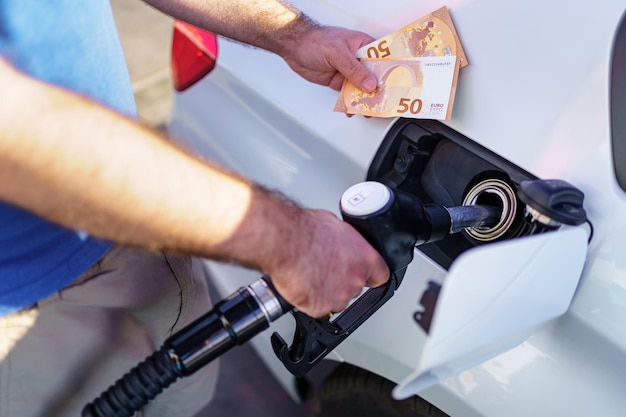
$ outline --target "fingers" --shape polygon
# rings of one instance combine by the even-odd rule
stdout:
[[[356,50],[362,46],[371,42],[373,39],[367,35],[360,32],[348,32],[347,42],[348,46],[348,53],[343,53],[337,52],[335,57],[332,58],[331,63],[336,68],[338,72],[334,75],[329,84],[331,88],[340,92],[346,78],[360,89],[366,92],[373,92],[378,86],[378,82],[374,75],[359,62],[355,57]],[[360,37],[359,43],[350,42],[350,36]],[[357,48],[352,48],[351,45],[357,45]],[[347,117],[352,117],[352,114],[346,114]]]
[[[366,288],[374,288],[385,284],[389,279],[390,275],[389,270],[385,262],[380,257],[380,263],[376,263],[375,267],[363,285],[361,284],[355,286],[350,295],[335,302],[328,312],[335,313],[343,311],[349,304],[353,300],[360,296]]]
[[[365,278],[365,286],[372,288],[382,285],[388,281],[390,277],[390,272],[387,264],[382,257],[357,230],[348,223],[343,223],[347,226],[353,231],[354,231],[355,239],[360,240],[358,248],[355,250],[362,255],[364,259],[363,264],[368,266],[367,275]]]
[[[281,262],[275,265],[276,269],[268,271],[279,293],[289,302],[304,313],[312,317],[323,317],[330,312],[342,311],[354,297],[358,296],[364,287],[376,287],[385,283],[389,277],[389,271],[385,262],[375,249],[351,226],[338,218],[333,213],[322,210],[308,210],[301,213],[302,217],[294,223],[293,239],[286,238],[290,243],[279,247],[287,252],[280,256]],[[303,235],[308,238],[303,242]]]
[[[375,90],[378,84],[376,77],[357,60],[353,55],[345,53],[337,53],[332,59],[331,63],[342,75],[360,89],[367,92],[371,92]],[[339,85],[331,85],[331,87],[339,91],[343,82],[342,80],[341,83],[336,82],[336,77],[332,79],[333,83]]]
[[[348,113],[344,113],[347,118],[351,118],[355,115],[354,114]],[[364,115],[363,117],[367,119],[372,118],[372,116],[370,116]]]
[[[357,49],[375,40],[365,33],[337,27],[327,26],[318,26],[313,30],[307,31],[306,36],[300,38],[296,48],[287,48],[285,53],[281,55],[292,69],[302,77],[312,82],[328,86],[337,91],[341,89],[344,79],[348,79],[361,90],[372,93],[377,87],[377,80],[374,74],[363,66],[355,56]]]
[[[365,286],[372,288],[377,287],[384,284],[389,280],[390,276],[390,272],[388,267],[380,255],[378,255],[378,261],[375,262],[372,268],[372,272],[366,281]]]
[[[375,90],[377,86],[377,81],[374,75],[368,70],[355,58],[346,56],[341,56],[347,61],[342,68],[338,68],[347,79],[360,89],[366,92],[371,92]]]
[[[368,70],[356,59],[355,54],[358,49],[374,40],[368,35],[362,32],[354,31],[346,29],[333,27],[325,27],[325,35],[329,41],[336,45],[329,49],[328,63],[340,73],[332,79],[329,85],[332,89],[340,90],[343,83],[344,77],[362,90],[368,92],[374,91],[377,86],[377,80],[373,73]]]
[[[351,226],[346,223],[342,223],[349,232],[347,234],[352,245],[347,245],[343,247],[345,257],[337,256],[337,258],[342,259],[348,266],[345,270],[345,276],[340,278],[333,296],[335,297],[332,311],[341,311],[346,308],[350,301],[359,295],[365,287],[373,288],[384,284],[389,280],[390,274],[388,266],[379,253]]]

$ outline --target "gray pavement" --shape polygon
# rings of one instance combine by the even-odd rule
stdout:
[[[141,122],[156,129],[163,130],[171,107],[172,85],[170,76],[169,61],[173,21],[140,1],[120,0],[111,0],[123,47],[129,67]],[[209,405],[195,417],[284,417],[290,416],[307,417],[310,413],[310,406],[297,404],[289,397],[263,365],[251,347],[246,345],[235,348],[221,357],[220,375],[215,396]]]

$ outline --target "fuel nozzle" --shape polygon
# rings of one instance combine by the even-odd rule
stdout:
[[[409,264],[413,257],[415,246],[440,240],[467,227],[488,227],[500,220],[502,210],[487,206],[447,207],[437,204],[423,204],[416,196],[402,191],[394,190],[379,182],[367,181],[352,186],[343,193],[340,202],[340,208],[344,221],[352,225],[381,255],[389,267],[391,273],[388,281],[381,286],[368,289],[356,299],[342,312],[334,316],[332,320],[314,320],[298,311],[292,312],[296,322],[296,328],[291,346],[277,333],[272,334],[272,345],[278,358],[291,373],[299,377],[303,376],[388,301],[399,287]]]
[[[391,269],[395,271],[408,265],[413,258],[413,247],[441,240],[450,234],[456,233],[466,228],[478,228],[492,226],[498,222],[502,213],[501,207],[482,205],[473,205],[449,207],[433,203],[425,204],[417,197],[412,194],[392,189],[380,182],[366,181],[355,185],[346,190],[341,199],[340,207],[344,220],[357,229],[381,254]]]

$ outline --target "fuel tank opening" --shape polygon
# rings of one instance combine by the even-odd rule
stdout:
[[[484,223],[479,225],[475,225],[465,228],[466,233],[473,239],[483,242],[494,241],[505,235],[511,228],[514,225],[518,208],[516,193],[508,183],[502,180],[493,178],[484,180],[473,186],[465,196],[463,202],[463,206],[487,206],[496,207],[502,211],[497,222]]]

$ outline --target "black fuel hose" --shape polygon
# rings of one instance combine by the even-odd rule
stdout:
[[[126,374],[99,397],[83,409],[81,417],[115,417],[132,416],[146,404],[179,378],[183,374],[165,346],[147,358]]]
[[[269,327],[270,323],[293,308],[276,292],[269,278],[264,276],[246,287],[241,288],[229,297],[221,301],[208,313],[202,316],[166,340],[161,348],[123,376],[92,402],[85,406],[82,412],[82,417],[131,417],[156,396],[180,377],[189,376],[233,347],[245,343],[251,338]]]

